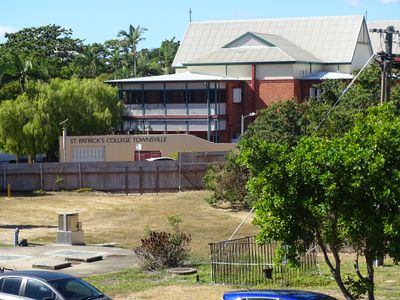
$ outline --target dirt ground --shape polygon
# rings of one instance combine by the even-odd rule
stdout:
[[[28,242],[33,242],[50,244],[55,242],[57,229],[57,217],[59,212],[72,211],[77,211],[84,230],[86,244],[107,243],[113,243],[117,246],[125,248],[132,248],[138,246],[147,229],[156,230],[171,230],[168,220],[168,216],[178,216],[182,221],[181,228],[184,232],[192,234],[191,251],[194,256],[205,257],[209,256],[208,242],[215,242],[228,239],[247,214],[246,212],[238,212],[213,208],[206,203],[204,199],[208,192],[202,191],[190,192],[135,195],[113,194],[96,192],[90,193],[63,192],[51,193],[41,196],[22,196],[14,195],[10,198],[0,197],[0,241],[4,244],[12,244],[15,228],[20,228],[19,239],[28,239]],[[251,216],[239,230],[236,236],[240,237],[256,234],[256,229],[251,223]]]

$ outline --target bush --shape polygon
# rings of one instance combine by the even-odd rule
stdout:
[[[206,200],[210,205],[215,206],[224,203],[229,203],[236,208],[243,209],[251,207],[254,200],[248,192],[246,188],[247,181],[249,176],[247,168],[246,168],[237,162],[237,155],[231,151],[226,157],[226,161],[209,166],[204,178],[205,189],[209,190],[213,192]]]
[[[169,221],[173,229],[173,233],[165,232],[160,232],[149,230],[147,230],[147,237],[142,239],[141,240],[141,245],[133,250],[137,255],[139,259],[139,263],[142,269],[147,270],[158,270],[166,268],[178,267],[183,265],[185,259],[187,259],[189,251],[188,246],[191,240],[191,235],[182,232],[179,227],[181,220],[177,217],[170,217]]]

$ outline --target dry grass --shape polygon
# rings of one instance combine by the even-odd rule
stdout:
[[[184,231],[193,235],[191,245],[192,255],[204,257],[208,256],[208,243],[227,239],[246,215],[246,212],[237,212],[212,208],[203,200],[208,192],[201,191],[191,192],[136,195],[129,196],[118,194],[61,192],[40,196],[26,196],[7,198],[0,198],[0,239],[11,242],[15,227],[23,228],[30,225],[30,229],[21,229],[20,238],[26,238],[31,242],[35,241],[54,242],[56,237],[57,212],[66,211],[78,211],[85,233],[85,242],[90,243],[99,243],[114,242],[119,246],[127,248],[138,246],[143,235],[146,227],[155,230],[171,230],[167,217],[174,215],[179,216],[183,221],[181,226]],[[238,233],[239,236],[251,235],[256,233],[256,228],[252,226],[250,217]]]

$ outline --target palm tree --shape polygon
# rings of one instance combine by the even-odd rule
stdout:
[[[175,41],[175,37],[169,40],[167,39],[163,41],[160,48],[158,49],[161,68],[163,70],[163,74],[170,74],[172,69],[171,67],[176,53],[178,49],[180,44],[179,41]]]
[[[124,37],[123,42],[125,47],[130,49],[130,52],[132,56],[133,68],[133,76],[136,77],[136,71],[137,49],[137,45],[138,45],[140,41],[144,40],[146,39],[142,36],[147,29],[138,25],[136,28],[130,24],[128,32],[123,30],[120,30],[118,36],[120,36]]]

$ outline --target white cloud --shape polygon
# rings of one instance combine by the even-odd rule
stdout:
[[[400,3],[400,0],[380,0],[380,2],[385,4],[388,3]]]
[[[0,25],[0,37],[4,36],[5,33],[9,33],[16,32],[17,30],[16,28],[9,26],[4,25]]]
[[[363,2],[360,0],[348,0],[348,3],[352,6],[359,6],[363,5]],[[386,1],[384,0],[382,0],[384,1]],[[389,0],[386,0],[387,1]]]

